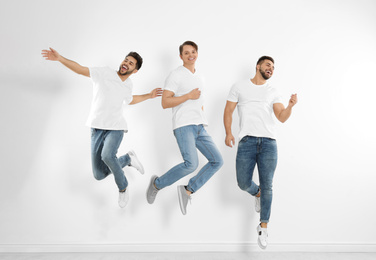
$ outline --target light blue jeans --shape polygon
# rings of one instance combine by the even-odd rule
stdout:
[[[274,174],[277,164],[277,159],[278,157],[276,140],[268,138],[246,136],[239,142],[236,160],[236,170],[238,186],[243,190],[254,196],[258,194],[259,188],[261,189],[261,199],[260,197],[261,204],[260,221],[263,223],[268,223],[270,217],[273,193],[272,188]],[[252,177],[256,163],[258,170],[260,187],[253,182]]]
[[[197,149],[208,159],[208,163],[199,171],[197,175],[191,178],[186,188],[193,193],[197,191],[220,169],[223,164],[222,156],[211,138],[206,131],[203,125],[189,125],[187,126],[181,127],[174,130],[174,134],[176,138],[184,162],[177,165],[155,180],[155,185],[158,189],[162,189],[174,183],[180,179],[193,172],[197,169],[199,163]]]
[[[128,185],[128,183],[122,168],[130,164],[131,159],[128,154],[124,155],[117,159],[117,152],[123,138],[124,132],[123,130],[107,130],[97,129],[91,128],[91,148],[92,168],[95,179],[100,180],[105,178],[112,173],[113,173],[116,183],[120,191],[124,190]]]

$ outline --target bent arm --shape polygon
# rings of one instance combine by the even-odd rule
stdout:
[[[42,50],[42,56],[47,60],[58,61],[71,70],[78,74],[88,77],[90,77],[90,72],[88,67],[85,67],[77,63],[62,56],[55,50],[51,48],[49,49],[51,50]]]
[[[197,88],[184,95],[177,97],[173,96],[175,95],[174,92],[168,90],[164,90],[162,97],[162,106],[164,109],[169,108],[175,107],[191,99],[197,99],[200,97],[201,91]]]
[[[292,112],[292,108],[297,102],[297,94],[295,94],[291,96],[288,106],[285,108],[283,104],[279,103],[277,103],[273,104],[273,110],[276,117],[279,121],[283,123],[287,121],[290,116]]]
[[[236,102],[227,101],[224,112],[224,125],[226,134],[225,143],[227,146],[232,147],[235,143],[235,139],[232,133],[231,127],[232,123],[232,116],[237,104]]]
[[[133,105],[144,101],[149,99],[153,99],[154,98],[162,95],[163,91],[161,88],[158,88],[154,89],[149,93],[141,95],[133,95],[133,99],[130,104],[131,105]]]

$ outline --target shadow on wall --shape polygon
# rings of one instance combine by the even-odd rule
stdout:
[[[1,135],[0,140],[1,144],[1,168],[4,174],[2,174],[1,186],[7,189],[0,189],[0,193],[12,190],[21,190],[29,174],[30,168],[36,156],[40,142],[46,130],[47,120],[50,116],[50,109],[56,97],[62,90],[62,86],[59,82],[41,79],[22,78],[18,76],[2,78],[2,93],[0,97],[1,125]]]

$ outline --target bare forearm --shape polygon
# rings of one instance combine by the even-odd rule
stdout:
[[[76,62],[68,59],[62,56],[60,56],[58,60],[58,61],[71,70],[76,73],[82,75],[89,77],[90,77],[90,73],[88,68],[83,66],[82,66]]]
[[[234,144],[235,146],[235,139],[233,135],[232,134],[231,128],[232,122],[232,116],[235,105],[228,102],[227,103],[224,113],[224,125],[226,133],[225,142],[226,145],[230,147],[232,147]]]
[[[288,106],[287,108],[281,111],[278,117],[277,117],[279,121],[283,123],[286,122],[291,115],[292,111],[292,107]]]
[[[188,94],[181,96],[177,97],[173,96],[174,97],[163,97],[162,100],[162,106],[164,109],[169,108],[175,107],[181,104],[190,99],[189,94]]]
[[[151,98],[151,93],[147,93],[149,94],[137,95],[133,95],[133,99],[131,103],[129,104],[132,105],[133,105],[144,101]]]
[[[225,112],[224,115],[224,124],[226,135],[232,135],[231,124],[232,126],[232,114],[228,112]]]
[[[275,103],[273,106],[273,109],[276,116],[279,121],[283,123],[288,120],[291,115],[292,111],[292,107],[294,107],[297,103],[298,101],[297,94],[293,94],[290,99],[287,108],[284,108],[283,104],[279,103]]]

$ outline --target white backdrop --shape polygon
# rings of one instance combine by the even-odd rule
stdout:
[[[193,250],[236,250],[241,245],[255,245],[258,216],[253,209],[253,199],[237,187],[235,172],[236,147],[231,149],[224,145],[223,112],[228,92],[233,82],[254,76],[256,59],[265,54],[274,57],[276,70],[271,81],[284,96],[286,106],[290,94],[298,93],[299,102],[294,108],[292,117],[278,128],[279,162],[274,183],[274,198],[270,226],[270,248],[294,250],[303,247],[307,251],[312,246],[335,247],[339,250],[376,250],[375,173],[375,109],[373,104],[376,92],[376,2],[371,0],[259,1],[181,1],[171,0],[149,1],[78,1],[1,1],[0,6],[0,80],[1,84],[0,107],[1,114],[0,251],[63,248],[68,245],[68,250],[81,250],[85,245],[94,250]],[[194,197],[185,217],[179,210],[175,184],[161,191],[153,205],[147,204],[145,194],[151,174],[160,175],[182,160],[171,127],[171,111],[162,109],[159,98],[126,108],[129,130],[121,146],[120,154],[134,148],[147,172],[143,177],[133,168],[126,168],[126,175],[130,183],[130,202],[124,210],[117,205],[118,192],[112,176],[99,183],[92,177],[90,155],[90,130],[85,125],[90,106],[92,91],[90,79],[74,74],[59,63],[42,60],[41,49],[53,47],[64,56],[87,66],[109,66],[116,69],[128,51],[138,51],[144,59],[144,66],[133,77],[135,95],[145,93],[156,87],[162,87],[167,74],[182,63],[178,55],[178,46],[186,40],[193,40],[200,46],[197,67],[206,76],[208,97],[205,106],[210,125],[208,129],[226,161],[223,167]],[[235,110],[233,130],[238,133],[238,118]],[[200,155],[200,168],[206,160]],[[188,182],[187,176],[176,184]]]

